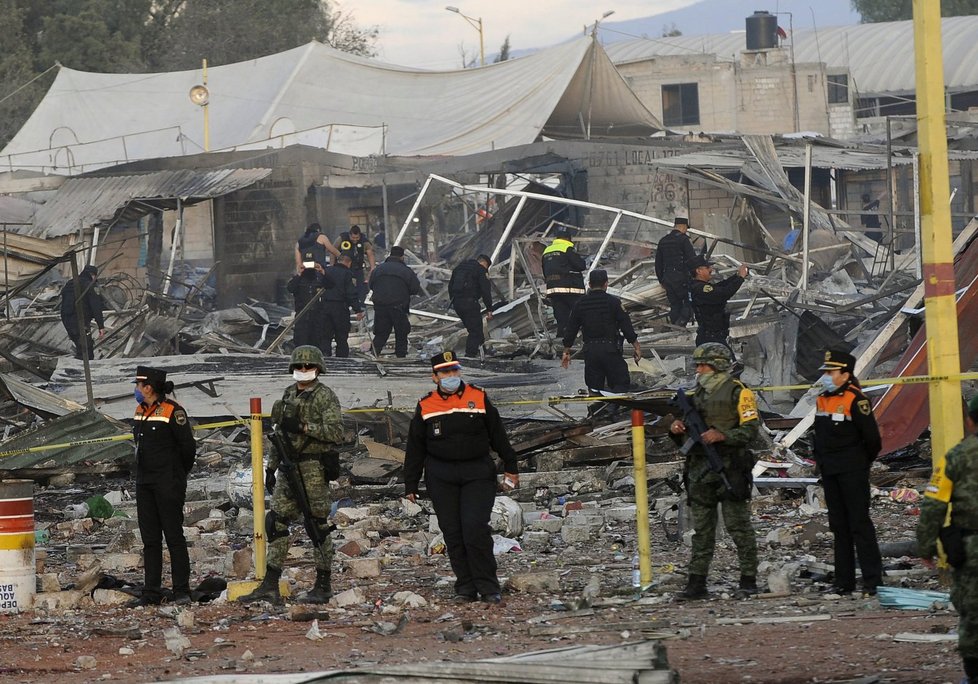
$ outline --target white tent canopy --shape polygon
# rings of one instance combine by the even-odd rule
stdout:
[[[596,40],[584,37],[526,57],[478,68],[441,72],[413,70],[343,53],[316,42],[268,57],[208,69],[210,150],[278,147],[309,139],[332,151],[359,156],[372,154],[421,155],[463,155],[530,143],[542,135],[564,138],[650,135],[662,126],[636,98]],[[203,152],[203,114],[187,93],[202,80],[198,70],[151,74],[98,74],[61,68],[52,86],[29,120],[0,154],[0,169],[24,169],[75,173],[135,160]]]

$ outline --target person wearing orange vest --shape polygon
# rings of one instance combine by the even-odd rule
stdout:
[[[820,380],[822,391],[817,398],[817,408],[813,428],[815,461],[820,471],[830,529],[834,536],[834,593],[850,594],[855,588],[855,562],[857,554],[862,574],[863,592],[874,596],[882,580],[882,560],[875,528],[870,516],[870,466],[882,449],[882,441],[870,400],[863,393],[854,372],[855,358],[850,353],[839,350],[827,350],[820,370],[825,371]]]
[[[426,491],[432,502],[456,579],[455,590],[457,600],[467,602],[481,600],[487,603],[500,603],[501,597],[490,525],[490,517],[497,489],[496,465],[489,450],[495,451],[504,463],[504,487],[515,488],[519,485],[517,457],[509,442],[498,411],[490,402],[484,390],[461,380],[461,365],[454,351],[445,351],[432,357],[432,379],[437,388],[419,401],[409,429],[404,467],[406,497],[413,502],[417,499],[422,472],[425,478]]]

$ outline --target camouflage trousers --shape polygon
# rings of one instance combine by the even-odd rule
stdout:
[[[736,545],[741,576],[756,576],[758,564],[756,535],[750,520],[750,500],[732,501],[726,498],[720,478],[711,473],[701,481],[689,483],[688,501],[693,521],[692,553],[689,569],[690,574],[706,576],[713,558],[718,520],[718,505],[722,508],[724,525]]]
[[[265,531],[268,542],[267,565],[281,569],[286,559],[291,540],[288,527],[293,524],[303,525],[304,521],[303,515],[292,489],[283,472],[279,469],[272,497],[270,519],[274,520],[273,528]],[[330,570],[334,553],[332,541],[329,535],[327,519],[331,508],[330,493],[323,466],[320,460],[305,460],[298,463],[300,473],[315,522],[324,541],[313,555],[317,569]]]
[[[955,570],[953,574],[953,581],[950,594],[952,602],[959,615],[958,643],[959,653],[962,658],[978,659],[978,567],[971,567],[973,562],[970,558],[963,568]]]

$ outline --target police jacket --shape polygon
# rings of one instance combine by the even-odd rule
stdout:
[[[587,268],[584,258],[575,251],[573,243],[561,238],[557,238],[544,250],[542,261],[547,294],[584,294],[585,290],[582,272]]]
[[[507,473],[518,473],[517,457],[507,438],[498,410],[491,404],[484,390],[463,382],[457,392],[447,396],[435,389],[419,401],[410,425],[404,465],[404,474],[406,494],[417,493],[426,457],[430,457],[448,461],[464,461],[489,458],[491,449],[497,453],[503,461]]]
[[[273,405],[271,413],[273,424],[280,425],[284,418],[296,418],[299,422],[303,430],[298,433],[285,433],[298,456],[318,456],[336,449],[336,444],[343,442],[344,436],[340,404],[334,392],[319,380],[303,390],[299,390],[298,383],[294,383],[286,389],[281,400],[276,401]],[[273,448],[268,464],[270,468],[277,468],[280,459],[277,451]]]
[[[135,412],[133,433],[135,446],[136,470],[136,484],[184,484],[195,460],[196,444],[186,412],[180,405],[169,399],[162,399],[151,406],[144,403],[138,405]]]
[[[81,319],[86,328],[94,318],[99,329],[104,329],[103,302],[94,284],[94,280],[86,275],[79,275],[78,284],[83,294],[81,299],[80,306]],[[61,291],[61,301],[60,310],[61,318],[66,326],[71,325],[77,326],[79,309],[76,307],[74,281],[70,279],[63,287]]]
[[[354,282],[353,274],[349,268],[341,264],[336,264],[326,268],[324,276],[328,284],[322,300],[327,303],[341,303],[345,306],[352,307],[356,313],[362,310]]]
[[[482,300],[488,310],[492,310],[491,288],[486,269],[476,259],[467,259],[458,265],[452,272],[448,288],[450,299],[453,301],[463,299]]]
[[[397,257],[388,257],[384,262],[380,264],[372,271],[369,281],[369,285],[372,292],[372,300],[375,305],[386,306],[398,306],[407,309],[410,303],[410,297],[421,293],[420,281],[413,270]]]
[[[712,283],[694,279],[690,285],[691,300],[697,322],[702,329],[716,331],[725,331],[729,329],[729,316],[725,308],[726,303],[739,289],[745,280],[738,275],[734,275],[718,283]]]
[[[300,275],[293,276],[287,284],[287,290],[293,295],[296,313],[302,311],[309,302],[317,296],[326,288],[330,287],[331,283],[327,280],[316,270],[312,268],[305,268]]]
[[[367,248],[371,245],[362,234],[358,242],[351,241],[349,232],[342,232],[339,237],[339,241],[336,246],[342,255],[349,256],[352,262],[350,268],[355,274],[361,275],[365,268]]]
[[[951,508],[951,523],[960,528],[967,534],[964,540],[967,558],[966,567],[971,573],[978,565],[978,535],[973,534],[978,530],[978,437],[971,433],[936,462],[931,480],[925,491],[920,507],[920,516],[917,529],[918,555],[927,559],[935,555],[938,535],[944,524],[949,504]]]
[[[577,300],[572,309],[563,341],[565,347],[571,347],[581,329],[585,348],[604,345],[610,349],[612,345],[620,346],[622,335],[630,344],[636,341],[637,337],[627,313],[623,310],[619,299],[609,294],[603,289],[591,289],[586,295]]]
[[[689,238],[684,232],[674,229],[669,233],[660,239],[658,243],[655,255],[655,270],[656,278],[662,283],[673,285],[681,285],[687,283],[689,279],[690,266],[697,255]]]
[[[813,425],[815,460],[823,474],[831,475],[868,469],[883,447],[877,422],[873,414],[871,402],[856,384],[848,382],[836,391],[818,395],[816,403],[816,414]]]
[[[328,264],[326,247],[317,240],[322,233],[318,231],[317,232],[301,235],[297,241],[297,246],[300,254],[304,254],[307,252],[312,252],[314,256],[314,260],[325,268]]]

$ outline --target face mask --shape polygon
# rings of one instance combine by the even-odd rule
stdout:
[[[315,369],[306,371],[296,369],[293,372],[293,379],[298,382],[310,382],[316,379],[317,375],[317,371]]]
[[[461,376],[447,376],[439,380],[439,384],[443,392],[447,394],[453,394],[459,389],[461,382]]]
[[[137,386],[134,391],[134,396],[137,403],[141,404],[145,402],[145,398],[143,394]]]
[[[830,393],[835,391],[840,387],[836,385],[831,375],[823,375],[818,379],[822,387],[824,393]]]
[[[697,375],[696,380],[698,385],[706,391],[710,391],[718,386],[723,381],[724,376],[716,372],[710,372]]]

